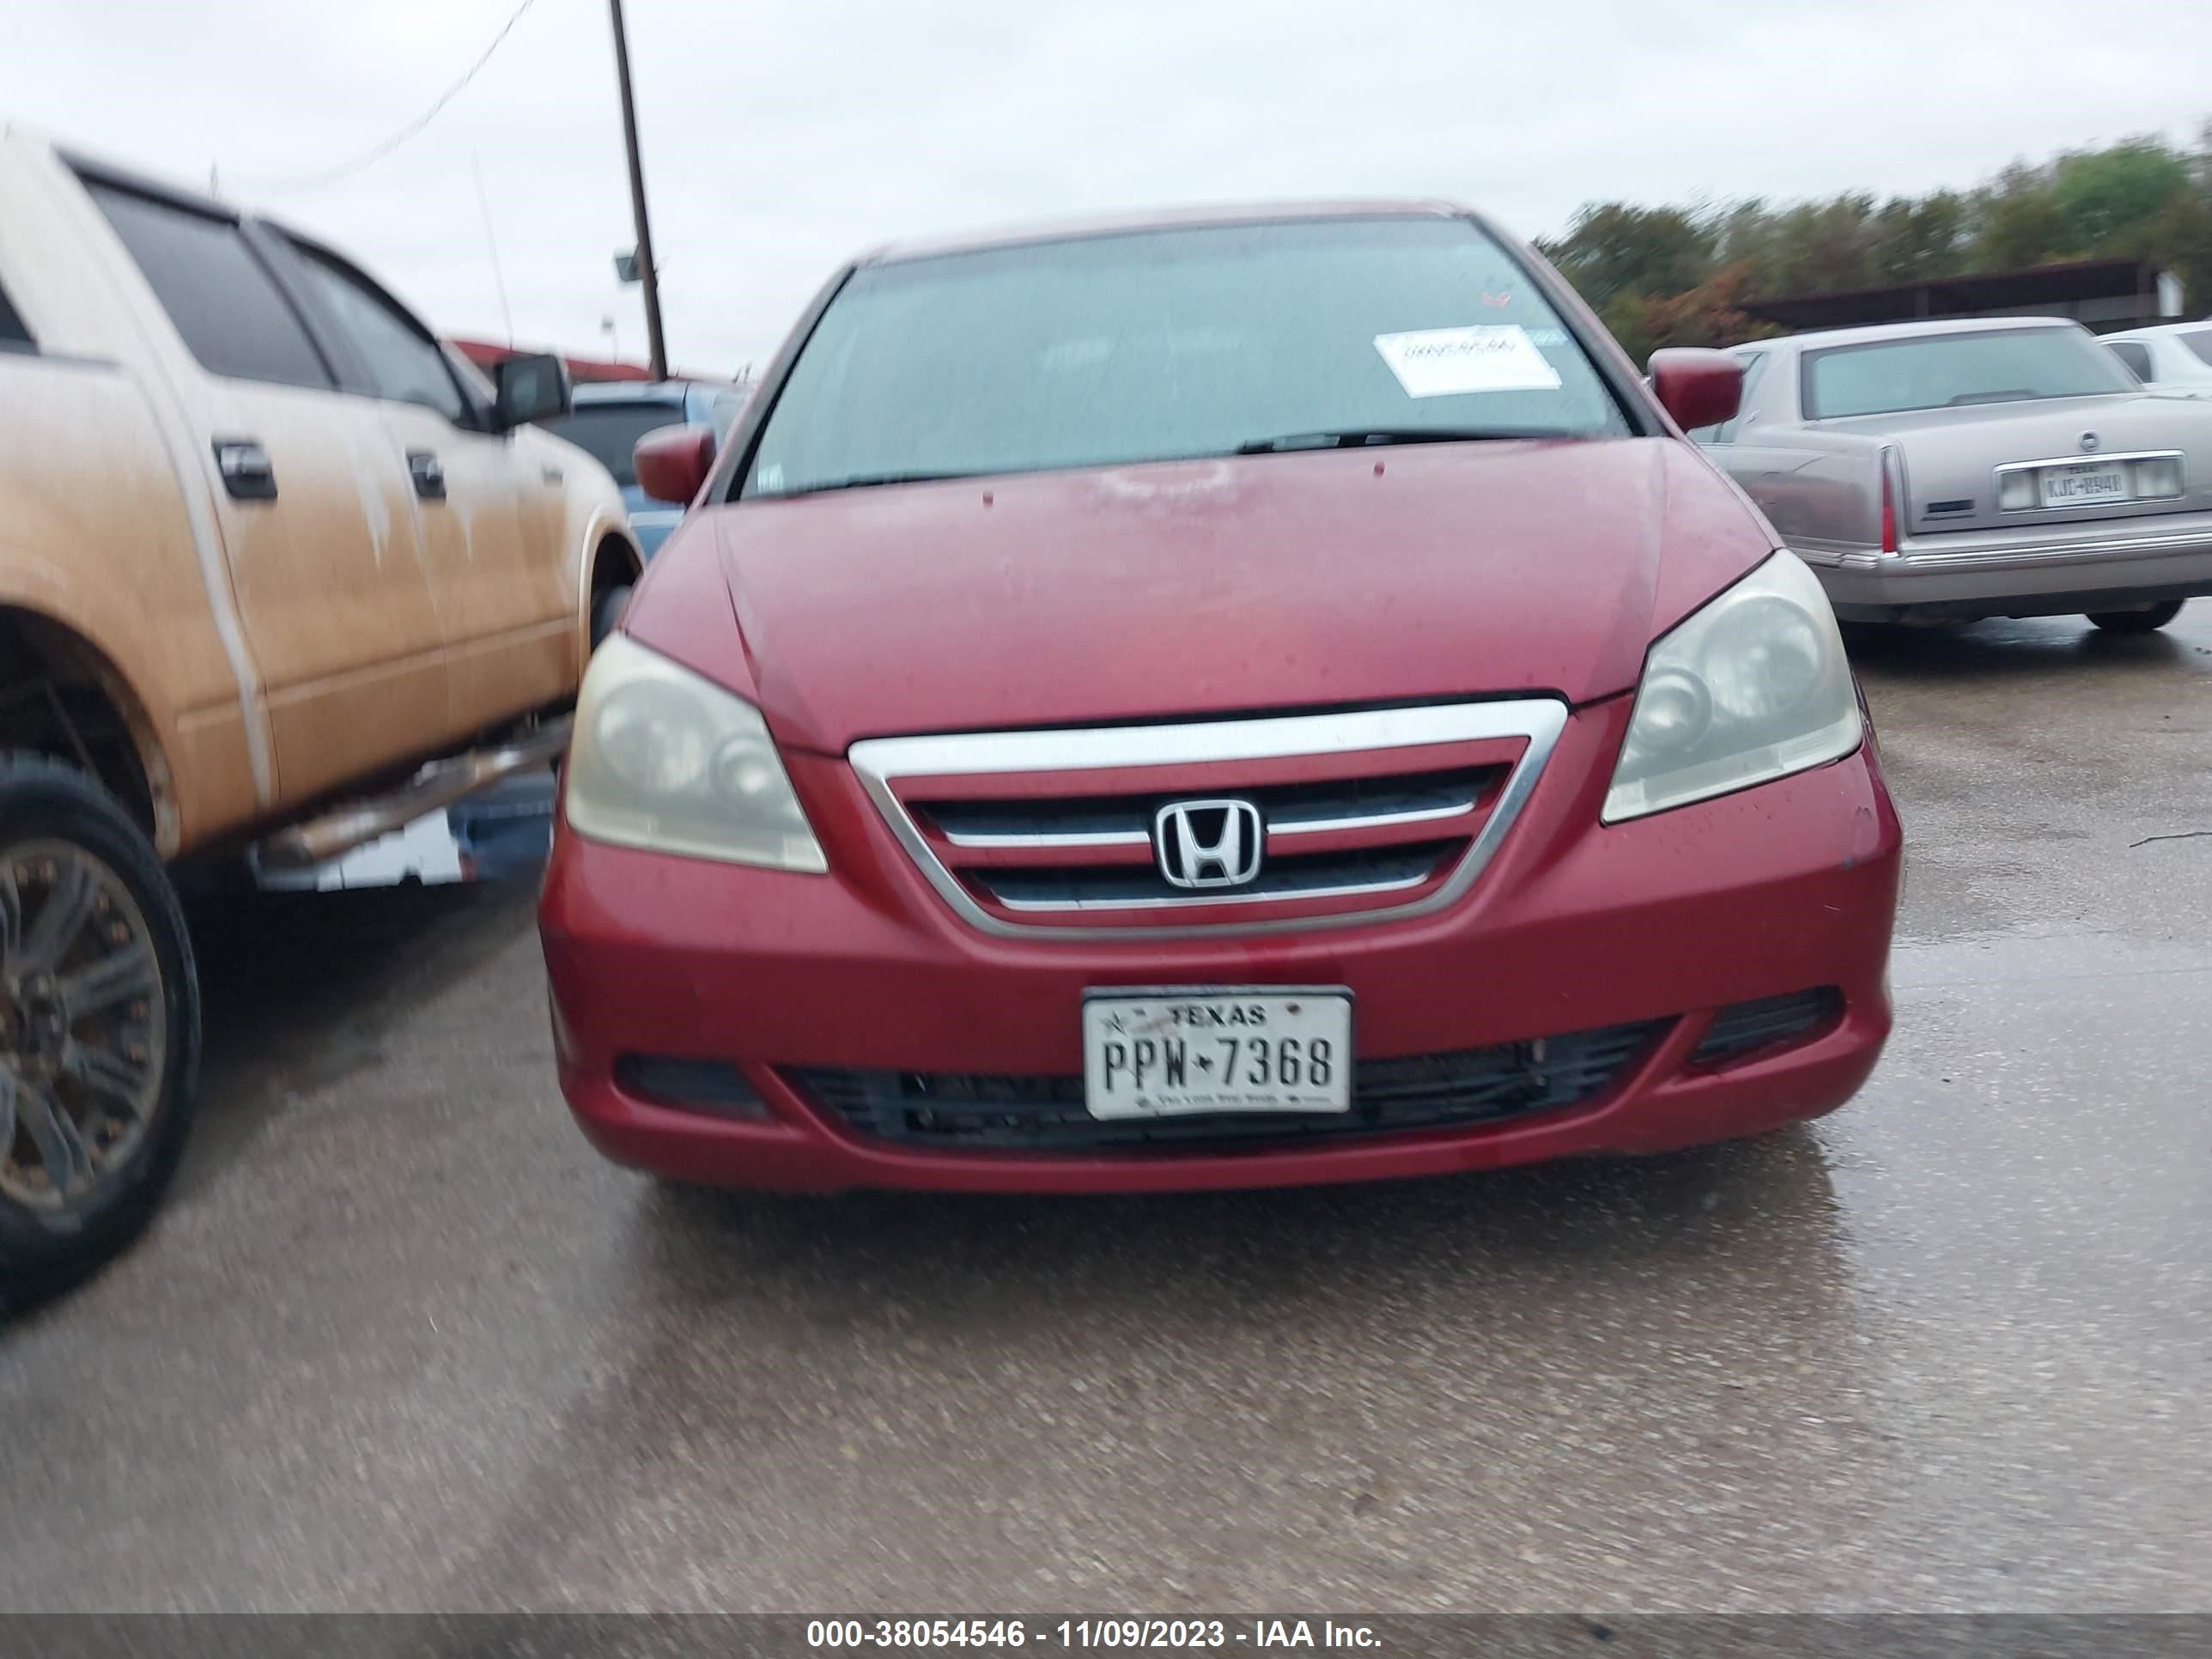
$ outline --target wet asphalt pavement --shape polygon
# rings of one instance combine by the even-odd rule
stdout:
[[[1141,1200],[769,1199],[673,1193],[600,1163],[569,1127],[554,1087],[527,894],[459,890],[301,896],[204,919],[211,1046],[202,1130],[170,1206],[143,1247],[91,1285],[0,1331],[0,1608],[720,1607],[811,1611],[1700,1608],[2212,1609],[2212,601],[2159,637],[2114,640],[2060,620],[1855,643],[1909,835],[1909,885],[1895,963],[1899,1029],[1875,1081],[1841,1114],[1771,1139],[1640,1164],[1589,1164],[1378,1188]]]

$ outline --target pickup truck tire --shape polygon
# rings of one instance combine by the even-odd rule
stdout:
[[[622,584],[604,588],[595,598],[592,613],[590,641],[594,652],[616,629],[632,592],[631,584]]]
[[[200,1043],[199,987],[185,925],[172,883],[147,837],[112,797],[76,769],[34,755],[0,751],[0,1286],[35,1288],[77,1278],[125,1248],[149,1221],[179,1160],[193,1118]]]
[[[2156,631],[2171,623],[2179,615],[2185,602],[2176,599],[2139,610],[2088,613],[2088,620],[2100,629],[2125,635],[2141,635]]]

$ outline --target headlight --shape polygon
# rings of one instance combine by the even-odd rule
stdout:
[[[815,873],[826,872],[827,861],[801,810],[760,712],[741,699],[619,634],[599,646],[584,678],[567,763],[566,818],[571,829],[596,841],[694,857]]]
[[[1840,758],[1856,748],[1863,737],[1857,702],[1833,612],[1816,578],[1794,554],[1784,550],[1676,627],[1650,650],[1626,738],[1603,809],[1604,822],[1614,823],[1732,792]]]

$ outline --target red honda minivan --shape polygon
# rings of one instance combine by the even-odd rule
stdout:
[[[1886,975],[1901,841],[1831,610],[1813,575],[1682,434],[1734,412],[1740,372],[1718,353],[1661,352],[1647,386],[1555,273],[1477,215],[1439,204],[1336,204],[1174,215],[883,251],[841,270],[808,309],[726,445],[683,428],[640,443],[640,480],[690,507],[584,681],[540,915],[561,1084],[583,1132],[610,1158],[684,1181],[815,1190],[865,1187],[1058,1191],[1254,1186],[1442,1173],[1585,1152],[1646,1152],[1760,1132],[1840,1106],[1868,1077],[1891,1024]]]

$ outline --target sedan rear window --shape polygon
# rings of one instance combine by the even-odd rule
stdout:
[[[2107,341],[2107,347],[2130,371],[2139,380],[2148,383],[2156,378],[2150,360],[2148,346],[2138,341]]]
[[[1802,389],[1804,416],[1811,420],[1959,406],[2136,391],[2136,381],[2093,337],[2069,328],[2045,327],[1924,335],[1811,351],[1805,354]]]
[[[2178,337],[2185,346],[2195,356],[2209,364],[2212,364],[2212,329],[2203,329],[2184,333]]]
[[[635,484],[634,452],[636,442],[649,432],[684,422],[684,412],[679,407],[664,403],[612,402],[577,405],[568,415],[541,423],[545,430],[581,447],[609,470],[620,487],[628,488]]]
[[[744,494],[785,495],[877,483],[1231,455],[1240,451],[1515,434],[1583,438],[1632,429],[1609,387],[1518,261],[1471,221],[1443,217],[1371,217],[1178,228],[1008,246],[866,266],[854,273],[822,317],[776,398],[744,482]]]

